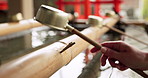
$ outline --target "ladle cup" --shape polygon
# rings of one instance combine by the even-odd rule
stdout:
[[[52,7],[45,5],[41,5],[41,6],[38,11],[36,16],[35,19],[36,20],[41,23],[50,27],[55,28],[61,30],[70,31],[72,33],[77,35],[83,39],[99,49],[101,48],[101,45],[100,45],[94,41],[87,37],[81,33],[76,29],[69,25],[68,24],[68,14],[62,11]]]

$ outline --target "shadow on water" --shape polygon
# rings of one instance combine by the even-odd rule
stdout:
[[[11,60],[19,57],[31,52],[39,49],[46,46],[51,44],[52,43],[64,38],[70,35],[72,35],[67,32],[61,31],[50,29],[47,27],[39,27],[37,28],[32,29],[28,30],[27,30],[20,32],[15,33],[5,36],[1,36],[0,39],[0,60],[2,64]]]

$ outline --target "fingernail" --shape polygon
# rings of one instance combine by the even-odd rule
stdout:
[[[106,52],[106,48],[104,47],[102,47],[101,50],[102,53],[105,53]]]

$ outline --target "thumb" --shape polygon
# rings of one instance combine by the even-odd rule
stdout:
[[[103,54],[109,57],[117,59],[120,57],[119,54],[120,53],[116,51],[109,48],[103,47],[99,50],[103,53]]]

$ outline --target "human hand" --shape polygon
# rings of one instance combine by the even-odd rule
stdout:
[[[111,42],[107,42],[100,44],[103,46],[100,50],[103,53],[101,59],[100,59],[103,67],[106,63],[107,58],[109,62],[112,67],[115,67],[119,69],[120,70],[126,70],[128,68],[132,68],[136,69],[147,70],[148,68],[148,62],[147,62],[148,60],[144,59],[146,58],[146,53],[143,52],[124,42],[122,41],[109,41]],[[90,52],[95,52],[99,50],[99,49],[95,48],[94,48],[90,50],[92,51]],[[116,63],[116,61],[119,61],[119,63]]]

